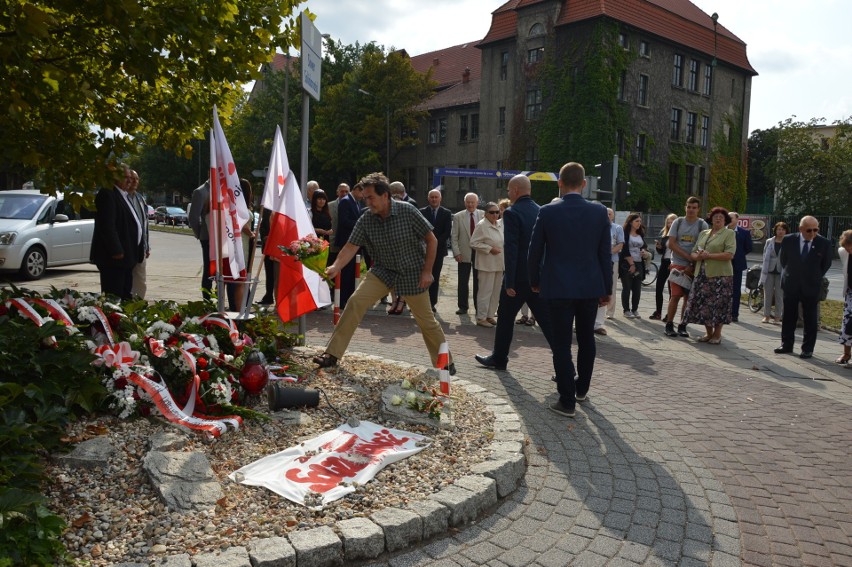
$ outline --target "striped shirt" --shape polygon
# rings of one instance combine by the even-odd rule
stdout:
[[[374,214],[368,208],[358,220],[349,239],[353,245],[366,247],[374,263],[370,271],[390,288],[394,289],[400,295],[416,295],[424,292],[429,288],[420,288],[419,283],[425,260],[426,245],[424,239],[433,227],[414,206],[404,202],[391,200],[391,211],[387,218]]]

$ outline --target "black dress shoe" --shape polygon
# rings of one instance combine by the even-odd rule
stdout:
[[[450,376],[455,376],[457,372],[456,367],[454,363],[450,363],[447,368],[448,372],[449,372]]]
[[[781,345],[783,346],[774,349],[774,353],[779,354],[786,354],[794,352],[792,347],[785,346]]]
[[[475,360],[484,367],[496,370],[506,370],[508,364],[504,363],[499,363],[494,360],[493,356],[489,356],[475,355]]]
[[[468,310],[466,309],[459,309],[454,313],[459,314],[467,314]]]
[[[799,356],[800,359],[809,359],[813,357],[813,353],[811,352],[802,351],[800,355]]]

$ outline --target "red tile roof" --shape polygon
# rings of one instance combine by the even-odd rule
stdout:
[[[425,102],[418,106],[418,110],[426,110],[433,111],[438,109],[462,106],[468,104],[474,104],[479,102],[480,96],[481,78],[473,79],[468,82],[461,82],[450,86],[438,92]]]
[[[287,59],[284,54],[275,53],[272,61],[268,64],[272,72],[277,72],[283,70],[285,66],[285,62]],[[291,71],[299,71],[299,55],[294,56],[292,54],[289,58],[290,67]]]
[[[692,48],[711,57],[715,54],[719,59],[756,75],[747,57],[745,43],[722,25],[717,25],[715,31],[712,18],[688,0],[564,0],[556,25],[567,25],[599,17],[606,16],[652,34]],[[511,0],[493,12],[491,29],[479,44],[480,46],[516,36],[517,8],[532,4],[532,0]]]
[[[437,82],[439,90],[455,83],[461,82],[466,69],[470,70],[470,80],[479,79],[481,75],[481,51],[476,48],[476,41],[471,42],[411,57],[411,63],[415,70],[425,74],[429,69],[433,69],[432,79]]]

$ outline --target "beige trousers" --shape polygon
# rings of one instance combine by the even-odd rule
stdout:
[[[343,356],[354,333],[367,311],[378,301],[392,290],[371,272],[367,272],[360,284],[348,301],[339,321],[326,348],[326,352],[339,359]],[[428,290],[424,290],[421,294],[403,296],[421,332],[433,365],[436,366],[440,345],[446,341],[442,327],[435,318],[431,308]],[[452,362],[452,354],[449,361]]]

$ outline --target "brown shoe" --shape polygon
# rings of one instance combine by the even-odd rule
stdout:
[[[320,368],[326,368],[333,367],[337,366],[338,358],[328,353],[324,353],[321,355],[313,357],[312,361]]]
[[[601,328],[595,329],[594,332],[596,334],[605,336],[608,334],[606,329],[602,327]]]

